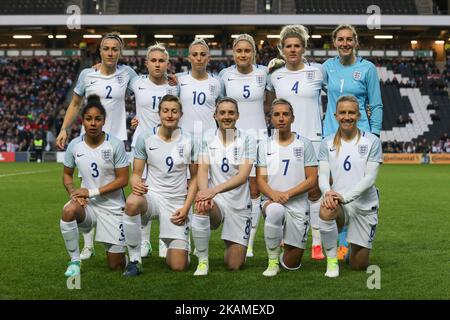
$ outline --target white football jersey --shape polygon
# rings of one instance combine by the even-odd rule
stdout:
[[[182,104],[183,115],[180,121],[180,126],[185,132],[194,133],[196,135],[200,135],[204,132],[213,128],[217,128],[214,116],[216,99],[223,95],[223,86],[220,80],[216,77],[208,73],[208,79],[202,80],[197,80],[193,78],[190,72],[183,73],[177,74],[180,99]]]
[[[356,136],[352,141],[348,142],[341,139],[341,146],[338,154],[333,143],[334,135],[330,135],[322,141],[318,157],[319,161],[328,161],[330,166],[331,174],[333,180],[332,189],[342,195],[347,192],[353,190],[354,186],[364,177],[367,163],[368,161],[382,163],[382,151],[380,139],[371,133],[361,131],[361,135],[358,142]],[[352,203],[359,208],[365,210],[372,210],[378,207],[379,200],[376,187],[372,186],[357,199]]]
[[[253,65],[253,71],[247,74],[240,73],[235,65],[222,70],[219,75],[220,78],[224,84],[225,90],[225,96],[233,98],[238,102],[239,112],[239,118],[236,124],[236,127],[247,132],[257,139],[263,139],[267,134],[267,127],[265,119],[264,109],[265,89],[266,89],[268,76],[266,67],[258,65]]]
[[[84,69],[80,74],[74,91],[77,95],[87,97],[90,95],[95,94],[99,96],[106,111],[106,120],[102,130],[124,141],[127,141],[126,119],[125,100],[125,96],[127,88],[131,79],[137,76],[136,72],[128,66],[124,65],[118,65],[115,73],[107,76],[100,73],[100,71],[96,71],[92,68]],[[84,133],[84,127],[81,132]]]
[[[145,160],[147,164],[147,174],[146,183],[150,190],[164,196],[166,198],[177,198],[187,195],[187,170],[190,163],[197,161],[197,154],[195,144],[191,135],[182,133],[174,140],[170,142],[166,142],[159,137],[157,133],[160,127],[156,127],[151,130],[145,132],[138,137],[134,151],[134,157],[137,159]]]
[[[115,180],[116,178],[115,169],[129,166],[129,161],[124,146],[123,142],[107,134],[105,136],[105,140],[99,147],[92,148],[86,144],[84,133],[70,142],[65,153],[64,166],[71,168],[78,168],[79,175],[82,179],[81,184],[81,188],[94,189],[99,188]],[[125,198],[123,188],[103,195],[99,195],[89,200],[105,208],[117,209],[125,207]]]
[[[222,184],[239,173],[239,166],[243,163],[244,159],[256,160],[256,140],[250,135],[241,130],[237,130],[235,140],[227,146],[224,146],[220,138],[218,128],[213,132],[209,132],[203,136],[201,155],[206,156],[209,161],[209,173],[210,177],[209,184],[209,188]],[[248,180],[244,184],[232,190],[215,195],[222,200],[222,203],[228,203],[230,207],[236,209],[237,211],[251,208],[250,192]]]
[[[307,139],[296,134],[295,140],[289,146],[281,146],[276,140],[274,136],[260,142],[258,148],[257,167],[267,167],[267,177],[269,186],[276,191],[284,192],[298,185],[302,182],[306,180],[305,167],[318,166],[318,164],[314,149],[311,142]],[[294,212],[309,212],[308,196],[307,192],[289,199],[285,206]]]
[[[139,122],[139,123],[134,133],[132,143],[132,147],[135,146],[137,138],[140,134],[153,128],[160,124],[160,120],[158,110],[159,103],[163,96],[168,94],[178,96],[178,86],[171,86],[168,84],[158,85],[152,82],[147,75],[142,75],[132,79],[130,83],[130,89],[134,92],[136,103],[136,116]]]
[[[323,76],[320,65],[313,65],[305,64],[303,70],[291,71],[284,67],[276,70],[270,75],[269,79],[268,90],[275,91],[277,98],[282,98],[287,100],[293,105],[295,120],[292,126],[293,130],[312,141],[321,141],[322,137],[321,103],[320,94],[323,80]]]

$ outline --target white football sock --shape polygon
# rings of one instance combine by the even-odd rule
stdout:
[[[150,220],[149,220],[146,226],[141,226],[141,242],[148,241],[150,241],[151,225],[152,221]]]
[[[208,253],[209,241],[211,232],[210,227],[210,217],[206,215],[201,215],[193,214],[192,223],[191,222],[192,230],[192,236],[195,246],[197,252],[197,256],[199,261],[208,260]]]
[[[81,261],[80,257],[79,242],[79,233],[77,224],[76,220],[68,222],[66,222],[61,219],[60,222],[60,227],[62,236],[65,242],[65,245],[72,262]]]
[[[259,197],[255,199],[251,199],[252,205],[252,211],[251,215],[252,221],[252,227],[250,231],[250,234],[248,246],[249,247],[253,248],[253,245],[257,230],[259,219],[260,219],[261,211],[260,205],[261,201],[261,197]]]
[[[93,228],[87,233],[82,233],[84,241],[84,247],[88,247],[93,248],[94,246],[94,238],[95,228]]]
[[[311,226],[312,240],[312,244],[313,246],[320,245],[322,244],[321,240],[321,236],[319,228],[319,214],[321,201],[322,197],[319,200],[313,201],[308,200],[310,208],[310,220]]]
[[[264,236],[269,259],[277,259],[279,255],[280,249],[280,244],[282,240],[283,236],[283,223],[285,215],[285,208],[283,205],[276,203],[272,203],[267,206],[265,211],[266,217],[264,227]]]
[[[142,262],[141,257],[141,215],[129,216],[125,213],[123,216],[123,224],[124,228],[125,240],[128,250],[129,258],[131,262],[135,261]]]
[[[326,221],[319,218],[319,223],[321,236],[323,244],[325,249],[326,255],[329,258],[337,258],[337,249],[338,229],[335,220]]]

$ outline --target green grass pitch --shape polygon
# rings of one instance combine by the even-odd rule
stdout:
[[[0,299],[173,299],[177,300],[204,299],[244,300],[251,299],[450,299],[450,259],[449,255],[450,241],[450,195],[450,167],[435,165],[382,165],[377,184],[380,190],[381,200],[378,228],[370,263],[379,266],[381,271],[381,289],[367,289],[367,280],[370,274],[351,271],[347,265],[341,265],[341,276],[336,279],[324,278],[325,262],[311,261],[309,249],[305,253],[302,270],[293,272],[283,271],[274,279],[261,276],[266,267],[266,258],[261,221],[255,244],[255,257],[248,260],[243,271],[231,272],[226,270],[223,263],[223,245],[218,230],[212,233],[210,245],[210,273],[207,277],[197,278],[192,275],[197,262],[194,256],[189,271],[177,273],[168,270],[163,260],[157,257],[157,238],[158,222],[153,222],[152,233],[153,257],[144,260],[144,273],[136,278],[126,279],[118,272],[110,272],[107,268],[102,244],[96,244],[97,255],[82,265],[81,290],[67,290],[64,272],[68,258],[59,229],[60,210],[68,198],[61,182],[62,165],[53,163],[38,164],[2,163],[0,167],[0,188],[1,210],[0,219],[1,265]]]

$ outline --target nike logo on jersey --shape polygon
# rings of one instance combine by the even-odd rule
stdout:
[[[271,152],[273,153],[267,153],[268,156],[275,154],[275,152]]]
[[[90,84],[93,84],[97,82],[99,80],[94,80],[96,81],[91,81]]]
[[[75,156],[79,157],[84,156],[84,154],[78,154]]]
[[[336,150],[336,148],[333,147],[328,150],[331,152],[337,151]]]
[[[180,86],[184,86],[188,84],[185,83],[181,83]]]
[[[237,79],[229,78],[228,77],[228,81],[232,81]]]
[[[152,151],[157,149],[159,148],[154,148],[150,147],[149,150]]]
[[[218,148],[216,147],[209,147],[210,150],[216,150]]]
[[[285,77],[280,76],[275,78],[278,80],[279,80]]]
[[[137,89],[142,90],[147,89],[145,88],[138,87],[140,88]]]

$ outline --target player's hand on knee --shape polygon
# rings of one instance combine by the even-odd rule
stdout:
[[[138,196],[142,196],[148,192],[148,187],[145,183],[139,182],[134,184],[133,184],[132,188],[132,192],[133,194]]]
[[[187,215],[188,212],[182,208],[178,209],[177,209],[174,214],[173,213],[170,219],[172,223],[176,225],[180,225],[184,224],[186,219]]]
[[[72,202],[73,201],[83,207],[87,207],[86,206],[88,203],[88,199],[84,198],[74,197],[76,198],[72,198]]]
[[[89,198],[89,190],[86,188],[80,188],[72,191],[71,196],[73,198]]]

